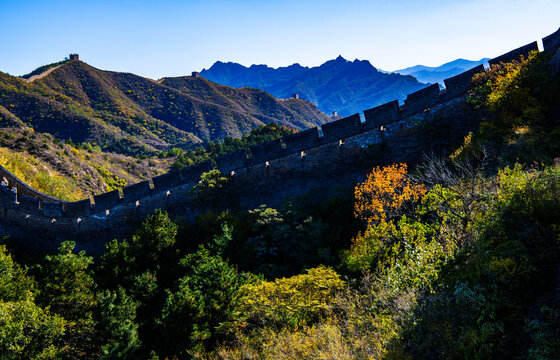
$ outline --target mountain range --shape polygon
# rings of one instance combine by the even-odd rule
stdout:
[[[400,70],[389,72],[377,69],[368,60],[359,60],[349,61],[340,56],[317,67],[304,67],[297,63],[286,67],[273,68],[266,65],[252,65],[247,67],[237,63],[217,61],[210,68],[201,70],[201,76],[214,82],[238,88],[249,87],[262,89],[280,98],[287,98],[295,94],[316,104],[318,108],[328,114],[335,112],[345,117],[396,99],[403,101],[408,94],[423,88],[428,84],[437,83],[443,84],[443,79],[451,77],[481,64],[487,64],[487,58],[476,61],[460,59],[435,67],[419,65]]]
[[[315,107],[311,102],[298,99],[279,100],[264,91],[255,89],[237,89],[217,84],[200,77],[190,76],[161,79],[157,81],[132,74],[99,70],[81,61],[72,60],[41,67],[42,72],[26,79],[0,72],[0,127],[30,127],[39,132],[49,133],[60,139],[81,143],[88,142],[100,145],[104,149],[125,154],[149,153],[174,146],[189,148],[202,142],[221,140],[227,136],[238,137],[256,127],[273,122],[295,129],[302,129],[326,123],[330,118]]]
[[[247,87],[262,89],[279,98],[288,98],[295,94],[316,104],[319,109],[328,114],[335,112],[342,116],[347,116],[396,99],[404,100],[406,95],[427,86],[411,76],[384,73],[379,71],[367,60],[359,60],[349,61],[340,56],[317,67],[306,67],[296,64],[285,67],[274,68],[264,65],[252,65],[248,67],[235,63],[230,62],[226,63],[218,61],[208,69],[203,69],[200,73],[202,77],[214,82],[238,88]]]
[[[399,70],[393,71],[393,73],[404,75],[410,75],[417,79],[418,81],[426,83],[438,83],[444,85],[443,80],[473,68],[481,64],[488,66],[488,62],[489,58],[484,58],[478,61],[474,61],[463,59],[457,59],[437,67],[431,67],[422,65],[418,65]]]

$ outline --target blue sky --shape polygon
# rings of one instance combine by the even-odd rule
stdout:
[[[64,1],[0,0],[0,70],[15,75],[24,74],[43,64],[61,60],[71,52],[78,52],[82,60],[100,69],[131,72],[156,79],[165,76],[177,76],[210,67],[216,60],[237,62],[247,65],[255,63],[278,67],[298,62],[303,65],[314,66],[340,55],[348,59],[367,59],[375,66],[389,71],[418,64],[434,66],[458,58],[479,59],[483,57],[492,57],[550,34],[560,27],[560,0],[435,0],[431,1],[397,0],[310,0],[267,1],[263,0],[160,0],[92,1],[84,0]]]

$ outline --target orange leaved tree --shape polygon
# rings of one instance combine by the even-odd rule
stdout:
[[[368,223],[385,221],[398,216],[402,214],[406,204],[419,200],[426,191],[423,185],[414,183],[407,178],[407,164],[402,164],[395,164],[381,168],[375,167],[364,182],[357,185],[355,189],[355,213],[357,217]]]

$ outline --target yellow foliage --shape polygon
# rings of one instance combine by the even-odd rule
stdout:
[[[416,184],[410,181],[407,177],[407,164],[394,164],[382,168],[378,167],[374,168],[365,181],[357,185],[355,189],[355,206],[354,208],[356,216],[369,223],[373,222],[384,221],[388,218],[393,218],[396,214],[406,202],[419,200],[425,194],[426,190],[422,184]]]
[[[341,332],[337,326],[328,324],[320,324],[319,326],[306,328],[301,331],[295,332],[284,331],[268,338],[264,345],[264,358],[269,359],[287,360],[304,359],[338,359],[342,360],[347,359],[355,359]]]
[[[34,156],[24,153],[16,153],[4,148],[0,148],[0,164],[17,177],[31,187],[48,195],[56,197],[63,200],[72,201],[78,200],[82,197],[82,193],[75,183],[55,173],[43,165]]]
[[[317,268],[309,269],[307,274],[298,275],[288,278],[278,279],[272,282],[266,282],[245,285],[243,291],[245,295],[243,299],[244,309],[252,321],[260,322],[275,323],[280,326],[298,327],[324,317],[331,308],[334,295],[343,288],[344,282],[334,270],[321,266]]]

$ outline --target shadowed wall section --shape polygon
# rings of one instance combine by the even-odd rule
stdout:
[[[482,64],[478,66],[461,74],[455,76],[444,80],[444,82],[446,89],[446,95],[454,97],[464,93],[468,91],[471,86],[471,81],[472,77],[476,74],[484,71],[484,67]]]
[[[379,129],[382,125],[386,125],[399,120],[399,104],[397,99],[388,103],[364,111],[364,115],[366,120],[366,125],[367,129]]]
[[[420,112],[425,110],[428,108],[441,102],[442,98],[440,95],[439,85],[437,83],[429,86],[413,93],[409,94],[405,100],[405,109],[407,114],[412,114]]]
[[[502,62],[506,63],[514,60],[518,60],[522,56],[527,57],[531,51],[538,51],[538,45],[536,41],[529,44],[519,48],[497,57],[488,61],[490,65],[494,65],[498,64]]]
[[[322,128],[323,137],[328,141],[337,141],[359,133],[362,131],[361,126],[361,120],[359,114],[354,114],[354,115],[332,122],[322,125],[321,130]]]

